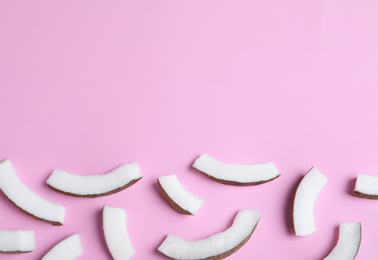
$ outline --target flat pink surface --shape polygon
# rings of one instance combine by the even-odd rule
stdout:
[[[362,243],[357,259],[373,259],[377,256],[378,201],[355,198],[351,194],[358,173],[378,174],[378,50],[378,4],[376,0],[358,1],[342,0],[312,1],[232,0],[154,1],[0,1],[0,105],[1,113],[0,136],[0,159],[9,158],[22,181],[30,188],[49,200],[66,205],[67,211],[64,226],[56,227],[36,220],[22,213],[0,194],[0,229],[34,229],[36,236],[36,251],[25,255],[0,255],[3,260],[39,259],[56,243],[70,234],[80,232],[84,252],[80,259],[111,259],[102,236],[101,210],[104,204],[121,207],[127,210],[129,235],[136,252],[132,260],[166,259],[155,251],[168,233],[187,239],[201,239],[228,228],[240,208],[259,209],[261,221],[249,242],[229,259],[323,259],[337,243],[339,223],[347,221],[362,221]],[[96,199],[74,198],[49,190],[45,181],[55,168],[83,174],[102,174],[120,165],[134,160],[139,163],[144,178],[134,186],[115,195]],[[227,186],[212,181],[191,168],[192,163],[203,151],[225,162],[254,163],[272,160],[283,175],[276,180],[260,186],[246,187]],[[328,177],[328,183],[316,200],[315,213],[317,232],[309,237],[294,237],[290,225],[290,207],[297,182],[313,164]],[[171,209],[158,193],[156,178],[164,174],[177,174],[183,185],[194,194],[203,198],[206,202],[195,217],[183,216]]]

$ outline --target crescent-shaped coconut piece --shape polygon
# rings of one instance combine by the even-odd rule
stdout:
[[[352,194],[357,197],[371,199],[378,199],[378,175],[359,174],[355,184],[355,188],[353,193]]]
[[[305,236],[310,235],[314,233],[316,229],[315,227],[314,208],[315,201],[320,192],[327,182],[327,179],[316,167],[312,167],[306,174],[301,181],[297,188],[295,195],[293,209],[293,221],[294,233],[298,236]]]
[[[52,249],[51,249],[45,254],[41,260],[73,260],[80,256],[82,253],[82,247],[79,234],[74,234],[57,243]]]
[[[125,164],[106,174],[102,175],[84,175],[74,174],[58,169],[51,174],[47,181],[48,186],[54,190],[70,196],[79,197],[84,197],[93,198],[113,194],[123,190],[131,186],[140,180],[142,177],[139,166],[136,162],[130,162],[132,163]]]
[[[157,250],[170,259],[191,260],[203,259],[210,260],[217,260],[226,258],[238,250],[248,241],[255,229],[260,218],[260,214],[257,210],[249,209],[242,209],[237,214],[231,227],[224,231],[205,239],[193,241],[188,241],[169,234]]]
[[[345,222],[340,225],[339,234],[339,239],[336,245],[332,251],[324,260],[354,260],[359,250],[360,245],[361,241],[361,222]]]
[[[195,215],[198,211],[204,202],[204,200],[192,194],[184,188],[180,182],[175,174],[171,175],[160,176],[157,180],[160,192],[163,197],[173,209],[182,214],[189,215]]]
[[[32,230],[8,230],[0,229],[0,253],[13,254],[25,253],[34,251],[35,247],[35,242],[34,231]]]
[[[279,171],[275,166],[273,162],[260,163],[256,164],[247,164],[225,163],[217,160],[207,154],[203,154],[196,159],[192,166],[194,168],[206,175],[208,177],[218,182],[229,185],[244,186],[256,185],[265,183],[273,180],[279,177],[280,175]]]
[[[123,208],[112,207],[105,205],[103,209],[103,230],[106,243],[109,250],[114,260],[127,260],[136,253],[131,243],[127,229],[127,219],[126,212]]]
[[[54,203],[44,198],[32,191],[24,184],[20,181],[16,174],[15,170],[13,168],[9,159],[6,159],[0,162],[0,188],[6,197],[16,206],[23,212],[28,215],[33,217],[38,220],[46,222],[58,226],[64,224],[65,207],[59,204]]]

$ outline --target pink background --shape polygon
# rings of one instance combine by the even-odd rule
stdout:
[[[358,173],[378,174],[378,88],[378,5],[376,0],[358,1],[342,0],[312,1],[232,0],[152,1],[0,1],[0,82],[1,92],[0,159],[10,158],[21,180],[29,187],[44,197],[67,207],[65,226],[57,227],[43,223],[23,214],[0,194],[0,229],[35,229],[36,251],[26,255],[1,255],[1,260],[39,259],[57,242],[76,231],[80,233],[84,252],[80,259],[111,259],[101,234],[101,208],[105,204],[127,209],[129,233],[136,252],[132,259],[165,259],[155,250],[168,233],[187,239],[200,239],[228,228],[240,207],[260,210],[261,221],[249,242],[229,259],[323,259],[337,243],[339,223],[346,221],[361,221],[363,230],[362,244],[357,259],[371,259],[377,256],[378,202],[350,196]],[[102,174],[122,164],[134,160],[139,162],[144,178],[134,186],[116,195],[95,199],[73,198],[51,191],[44,182],[55,168],[83,174]],[[249,187],[226,186],[212,181],[190,168],[194,159],[204,152],[226,162],[254,163],[272,160],[283,174],[280,178],[264,185]],[[303,238],[294,236],[289,226],[290,210],[295,186],[308,169],[315,164],[328,178],[328,182],[318,198],[315,207],[317,233]],[[187,190],[205,199],[205,203],[195,217],[183,216],[171,209],[157,192],[156,179],[159,175],[176,173]]]

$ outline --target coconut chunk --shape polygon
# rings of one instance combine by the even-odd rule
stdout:
[[[15,170],[13,168],[9,159],[6,159],[0,162],[0,188],[6,197],[14,204],[24,213],[33,217],[39,220],[56,225],[63,225],[64,221],[65,209],[66,208],[61,205],[51,202],[32,191],[24,184],[20,181],[16,174]]]
[[[132,163],[125,164],[106,174],[102,175],[84,175],[74,174],[58,169],[51,174],[47,181],[48,186],[54,190],[67,195],[78,197],[87,197],[91,198],[113,194],[123,190],[131,186],[140,180],[142,177],[139,166],[136,162],[130,162]]]
[[[298,186],[296,191],[293,208],[293,217],[294,231],[297,236],[306,236],[312,234],[316,231],[315,222],[314,211],[314,207],[315,201],[320,192],[327,182],[327,178],[315,167],[312,167],[306,174]]]
[[[42,259],[43,260],[73,260],[80,256],[82,253],[82,248],[79,234],[74,234],[57,243],[51,250],[50,249]]]
[[[108,248],[114,260],[127,260],[136,253],[131,243],[127,229],[127,221],[126,212],[123,208],[112,207],[105,205],[103,209],[103,229],[106,242]]]
[[[159,189],[163,197],[173,209],[182,214],[191,215],[195,215],[198,211],[204,202],[204,200],[192,194],[184,188],[180,182],[175,174],[171,175],[159,176],[158,181]]]
[[[214,260],[224,259],[237,251],[248,241],[256,227],[260,217],[258,210],[248,209],[242,209],[237,214],[231,227],[224,231],[205,239],[193,241],[189,241],[169,234],[157,250],[169,258],[181,260],[195,260],[199,259]]]
[[[34,251],[35,247],[35,242],[34,231],[32,230],[8,230],[0,229],[0,253],[16,254],[21,253],[25,253]]]
[[[217,160],[206,154],[202,154],[202,155],[194,161],[193,167],[204,174],[208,177],[218,182],[229,185],[243,186],[256,185],[271,181],[279,177],[280,174],[275,166],[273,162],[269,162],[256,164],[247,164],[227,163],[221,162]]]

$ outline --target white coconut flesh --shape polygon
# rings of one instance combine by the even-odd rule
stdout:
[[[35,242],[34,231],[32,230],[8,230],[0,229],[0,252],[7,253],[22,253],[34,251],[35,247]]]
[[[80,256],[82,253],[82,247],[79,234],[73,234],[56,244],[42,259],[43,260],[73,260]]]
[[[359,174],[355,184],[355,187],[354,192],[373,196],[378,196],[378,175],[371,175],[363,174]]]
[[[315,222],[314,211],[314,207],[315,201],[320,192],[327,182],[327,178],[315,167],[312,167],[305,175],[297,188],[294,201],[293,210],[293,221],[295,233],[298,236],[306,236],[312,234],[316,231]]]
[[[158,251],[170,258],[183,260],[198,259],[206,259],[206,258],[218,256],[234,249],[250,236],[254,230],[260,218],[260,214],[257,210],[249,209],[242,209],[237,214],[231,227],[224,231],[205,239],[194,241],[188,241],[172,235],[168,235],[158,249]]]
[[[136,162],[130,162],[132,163],[125,164],[106,174],[102,175],[84,175],[74,174],[58,169],[53,172],[47,180],[47,184],[57,190],[75,195],[89,196],[109,193],[122,187],[142,177],[139,166]]]
[[[196,159],[193,165],[194,168],[218,180],[222,180],[230,182],[234,182],[244,184],[250,183],[251,184],[256,184],[264,182],[277,178],[280,174],[275,166],[273,162],[260,163],[256,164],[247,164],[225,163],[217,160],[206,154],[202,154],[199,158]]]
[[[62,225],[64,221],[65,207],[61,205],[51,202],[32,191],[24,184],[20,181],[16,174],[15,170],[13,168],[9,159],[6,159],[0,162],[0,188],[7,198],[11,201],[18,207],[26,213],[43,221],[50,222],[56,225]]]
[[[197,213],[201,206],[204,202],[204,200],[192,194],[184,188],[180,182],[175,174],[171,175],[161,176],[158,179],[160,184],[169,197],[171,199],[180,207],[193,215]]]
[[[126,212],[123,208],[112,207],[105,205],[103,211],[103,229],[106,243],[109,250],[114,260],[126,260],[130,258],[135,252],[130,240],[127,228],[127,221]]]
[[[337,244],[329,255],[324,260],[351,260],[355,259],[359,249],[361,241],[361,222],[345,222],[340,225],[339,234],[339,239]]]

